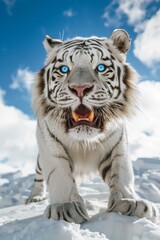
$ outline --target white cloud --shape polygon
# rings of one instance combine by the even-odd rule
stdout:
[[[140,109],[142,110],[137,112],[137,116],[133,122],[131,123],[129,129],[130,129],[129,133],[131,146],[131,157],[135,159],[138,157],[155,157],[160,156],[160,107],[159,109],[160,103],[160,82],[148,81],[144,81],[139,84],[140,96],[141,94],[140,103]]]
[[[152,2],[154,1],[152,0],[134,0],[130,1],[126,0],[122,0],[120,1],[119,2],[119,6],[117,12],[118,14],[122,13],[126,15],[128,19],[128,23],[131,25],[134,25],[140,22],[145,18],[147,10],[147,6]]]
[[[0,114],[1,112],[0,122],[0,172],[2,172],[4,167],[8,165],[13,168],[20,168],[25,175],[25,171],[34,171],[35,162],[36,158],[37,150],[35,136],[35,132],[36,124],[35,120],[30,119],[28,116],[14,106],[7,106],[4,101],[4,96],[5,92],[0,89]]]
[[[145,22],[144,29],[142,32],[140,32],[135,40],[134,45],[134,53],[137,58],[138,58],[149,67],[154,67],[155,63],[157,66],[158,62],[160,67],[160,9],[153,17]]]
[[[65,10],[63,13],[64,16],[69,17],[73,17],[75,14],[72,9],[67,9],[69,10]]]
[[[105,20],[105,23],[104,24],[106,27],[111,26],[116,26],[116,27],[120,26],[120,21],[122,16],[119,14],[120,15],[116,14],[118,8],[117,3],[118,5],[117,0],[113,0],[105,9],[104,14],[103,13],[102,18],[106,19]]]
[[[157,10],[156,4],[158,5],[160,2],[160,0],[152,1],[154,0],[131,0],[133,1],[125,0],[113,0],[105,10],[103,17],[105,18],[105,25],[107,26],[115,24],[119,27],[123,20],[124,14],[127,18],[127,21],[129,25],[133,26],[134,30],[137,34],[137,36],[134,41],[134,53],[136,57],[149,67],[152,68],[152,73],[155,73],[159,64],[160,66],[160,50],[159,46],[160,32],[160,10]],[[155,4],[154,7],[150,4]]]
[[[8,14],[11,15],[12,14],[11,11],[12,8],[16,1],[17,0],[2,0],[5,4],[7,8]]]
[[[9,86],[13,89],[17,89],[21,91],[22,90],[28,90],[26,91],[30,92],[32,84],[33,84],[34,76],[34,72],[30,71],[29,68],[23,68],[25,69],[19,68],[14,76],[13,74],[12,77],[12,81],[13,81],[11,85]]]
[[[127,17],[128,23],[128,24],[133,25],[140,23],[146,16],[147,10],[147,6],[154,0],[131,0],[133,1],[125,0],[114,0],[107,6],[103,15],[103,19],[104,17],[106,19],[105,24],[105,26],[113,25],[120,26],[122,23],[124,15]]]
[[[3,104],[4,102],[5,91],[0,88],[0,104]]]

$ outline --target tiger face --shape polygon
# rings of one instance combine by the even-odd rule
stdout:
[[[67,134],[73,138],[81,140],[97,138],[103,135],[109,124],[125,116],[129,116],[132,109],[134,96],[135,94],[134,80],[135,75],[134,71],[129,65],[125,63],[125,55],[129,48],[130,44],[130,40],[128,34],[123,30],[115,30],[109,38],[99,38],[95,37],[85,38],[76,38],[63,42],[59,40],[54,40],[47,36],[44,43],[45,47],[48,52],[48,55],[45,67],[38,73],[38,79],[36,85],[37,92],[34,98],[33,106],[37,114],[41,112],[44,117],[50,115],[54,120],[59,122]]]

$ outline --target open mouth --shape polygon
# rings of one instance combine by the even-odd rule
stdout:
[[[84,105],[82,103],[81,106],[80,104],[76,110],[71,112],[70,116],[67,120],[67,124],[68,128],[73,128],[82,125],[86,125],[95,128],[101,128],[102,126],[102,118],[95,112],[97,111],[91,110]]]

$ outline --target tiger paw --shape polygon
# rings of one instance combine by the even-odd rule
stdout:
[[[26,200],[26,204],[34,203],[42,201],[46,199],[46,197],[39,195],[31,197],[30,197]]]
[[[77,201],[71,202],[72,201],[61,204],[57,204],[49,205],[46,209],[44,213],[44,216],[48,218],[51,218],[55,220],[64,220],[68,222],[72,222],[80,224],[81,223],[85,222],[89,218],[86,210],[84,205]]]
[[[155,204],[149,201],[145,200],[135,200],[136,202],[137,208],[135,210],[133,215],[137,216],[141,218],[145,217],[155,223],[156,222],[157,222],[159,215],[159,211],[157,207],[156,208]]]
[[[158,218],[159,214],[159,211],[156,206],[152,203],[146,200],[139,200],[127,198],[123,198],[121,193],[117,192],[114,193],[114,194],[110,196],[108,207],[108,211],[111,212],[121,212],[122,214],[136,216],[140,218],[141,218],[145,217],[153,222],[156,222]]]
[[[29,197],[28,198],[26,202],[26,204],[35,203],[33,202],[38,202],[42,201],[46,199],[46,194],[45,187],[44,183],[37,183],[36,181],[35,185],[34,185]]]

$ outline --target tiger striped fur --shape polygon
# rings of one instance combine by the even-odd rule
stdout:
[[[39,154],[37,162],[35,183],[32,191],[27,203],[44,200],[45,196],[45,186],[47,185],[49,191],[50,203],[43,215],[58,220],[63,219],[69,222],[81,223],[87,220],[88,216],[83,199],[79,194],[76,185],[75,179],[78,174],[87,173],[98,170],[104,181],[109,187],[110,195],[108,203],[108,212],[120,212],[127,215],[132,215],[140,217],[145,217],[155,222],[158,215],[158,210],[153,204],[146,200],[136,199],[134,188],[134,180],[132,166],[131,162],[128,156],[128,146],[127,135],[125,125],[125,118],[129,118],[134,111],[136,99],[136,82],[137,76],[135,71],[130,65],[125,62],[126,54],[130,46],[130,39],[128,33],[123,30],[115,30],[109,38],[100,38],[96,37],[84,38],[80,37],[65,41],[55,40],[47,36],[44,42],[45,47],[48,53],[47,59],[44,67],[38,72],[33,89],[33,108],[37,118],[37,138],[39,149]]]

